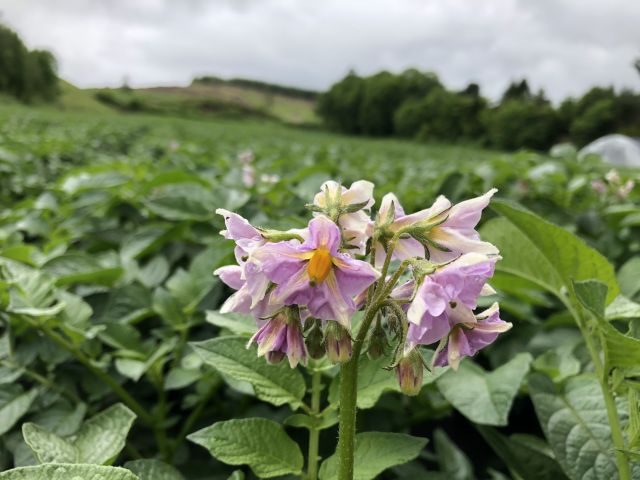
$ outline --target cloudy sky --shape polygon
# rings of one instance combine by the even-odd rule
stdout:
[[[118,86],[126,75],[132,86],[187,84],[194,75],[211,74],[226,77],[239,76],[322,90],[352,69],[363,75],[386,69],[396,72],[411,66],[436,72],[450,88],[461,88],[471,81],[479,82],[485,95],[496,99],[511,79],[526,77],[534,88],[543,88],[553,100],[581,93],[595,84],[625,86],[640,90],[640,77],[632,66],[633,59],[640,57],[640,1],[636,0],[299,0],[0,0],[1,20],[17,30],[31,48],[46,47],[57,55],[61,76],[80,86]]]

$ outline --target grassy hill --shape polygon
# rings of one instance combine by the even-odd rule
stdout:
[[[129,111],[142,111],[150,113],[195,118],[210,116],[220,116],[236,118],[250,117],[271,119],[294,125],[318,125],[319,120],[314,111],[315,103],[313,99],[302,98],[282,93],[273,93],[257,87],[224,82],[202,83],[196,82],[186,87],[160,87],[133,89],[121,88],[84,90],[95,99],[99,99],[103,104],[117,109]]]
[[[60,96],[56,102],[56,106],[60,107],[65,110],[95,112],[105,113],[113,110],[96,99],[91,91],[81,89],[64,80],[60,79],[58,83],[61,92]]]

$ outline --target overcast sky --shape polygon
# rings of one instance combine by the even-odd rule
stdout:
[[[629,0],[199,0],[0,0],[1,20],[16,29],[31,48],[49,48],[58,58],[60,75],[78,86],[118,86],[126,75],[133,86],[187,84],[194,75],[209,74],[227,77],[239,76],[322,90],[354,68],[361,75],[385,69],[398,72],[410,66],[435,71],[449,88],[461,88],[472,81],[480,83],[484,94],[496,99],[511,79],[526,77],[534,89],[542,88],[556,101],[568,95],[576,95],[597,84],[640,89],[640,77],[631,64],[640,54],[640,0]]]

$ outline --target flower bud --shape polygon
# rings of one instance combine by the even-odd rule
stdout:
[[[369,341],[367,350],[367,354],[370,359],[374,360],[381,357],[385,354],[389,344],[388,343],[387,337],[383,327],[378,322],[374,328],[371,332],[369,337]]]
[[[352,355],[352,342],[349,332],[341,325],[335,321],[328,321],[328,322],[325,332],[325,347],[328,358],[333,363],[343,363],[349,361]]]
[[[396,372],[400,388],[403,393],[410,396],[418,395],[421,389],[423,381],[423,360],[419,352],[416,348],[414,348],[408,352],[405,352],[396,367]]]
[[[258,356],[264,356],[269,363],[278,363],[285,355],[288,357],[291,368],[295,368],[300,363],[306,363],[307,354],[301,329],[301,323],[299,313],[296,307],[289,307],[284,311],[279,313],[271,319],[267,320],[250,340],[248,346],[255,342],[258,346]]]
[[[323,346],[323,336],[321,328],[320,320],[315,320],[307,331],[305,342],[309,356],[314,359],[318,359],[322,358],[325,354],[325,350]]]
[[[265,357],[266,361],[270,364],[277,364],[281,362],[284,358],[285,357],[285,353],[281,351],[268,351],[270,352],[266,352]]]

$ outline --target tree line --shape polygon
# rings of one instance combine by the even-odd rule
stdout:
[[[640,95],[629,90],[616,91],[613,87],[594,87],[579,98],[567,98],[556,108],[546,97],[544,91],[532,92],[526,80],[511,82],[499,102],[493,104],[481,95],[479,84],[472,83],[460,91],[453,91],[446,88],[435,74],[409,69],[399,74],[384,71],[368,77],[359,76],[353,71],[318,97],[317,111],[328,128],[347,134],[374,136],[391,136],[448,142],[467,142],[507,150],[523,148],[546,150],[557,142],[570,141],[580,146],[609,133],[623,133],[640,137]]]
[[[25,102],[40,100],[49,101],[55,99],[59,93],[56,61],[52,53],[45,50],[29,50],[16,33],[7,27],[0,24],[0,93],[7,94]]]

